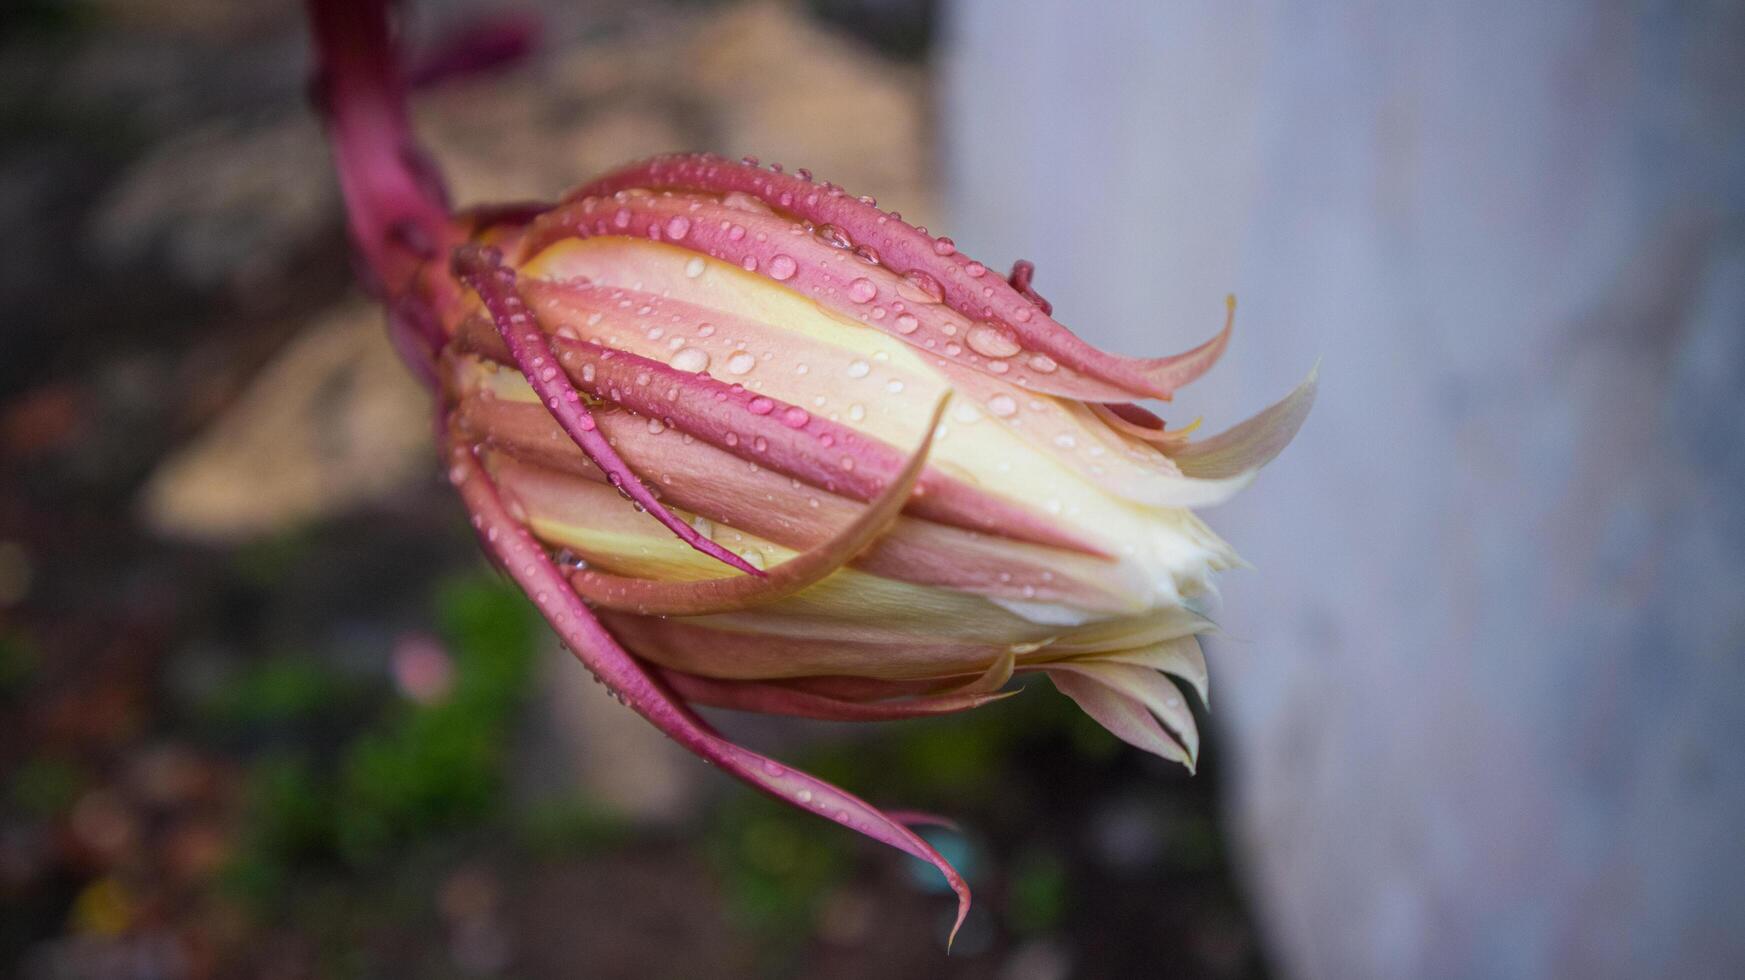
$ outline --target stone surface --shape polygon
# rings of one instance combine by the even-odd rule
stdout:
[[[1134,355],[1182,350],[1213,330],[1224,292],[1241,294],[1236,337],[1225,364],[1177,400],[1176,416],[1206,415],[1212,432],[1282,393],[1322,357],[1321,399],[1298,441],[1237,502],[1207,516],[1259,568],[1225,583],[1225,639],[1210,649],[1222,750],[1237,757],[1236,813],[1280,967],[1298,977],[1724,976],[1745,971],[1745,759],[1734,748],[1745,727],[1745,343],[1745,75],[1745,16],[1723,4],[1654,13],[1598,4],[1113,6],[961,0],[949,21],[944,135],[957,241],[988,262],[1030,257],[1059,317],[1090,339]]]

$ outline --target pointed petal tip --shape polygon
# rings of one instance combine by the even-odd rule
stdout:
[[[1191,442],[1169,453],[1184,475],[1199,479],[1218,480],[1253,474],[1277,456],[1295,437],[1306,420],[1317,395],[1320,363],[1319,358],[1302,382],[1282,399],[1243,422],[1219,434],[1197,442]]]

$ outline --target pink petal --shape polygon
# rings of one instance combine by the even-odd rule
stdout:
[[[1001,538],[904,516],[850,563],[852,567],[886,578],[1016,600],[1069,603],[1092,612],[1134,614],[1149,606],[1149,585],[1137,571],[1110,560]],[[829,539],[830,530],[851,522],[861,507],[856,500],[807,487],[764,467],[752,468],[732,452],[695,441],[688,444],[673,430],[654,431],[647,420],[616,408],[593,412],[601,430],[635,471],[654,475],[664,500],[670,505],[797,550],[815,547]],[[565,437],[541,406],[504,399],[469,396],[462,398],[456,418],[469,439],[506,452],[514,459],[492,464],[496,477],[532,513],[566,525],[589,522],[593,498],[575,493],[572,474],[602,483],[606,478]]]
[[[1032,357],[1040,355],[1057,365],[1053,373],[1013,363],[1011,377],[1024,377],[1035,390],[1100,401],[1128,401],[1134,396],[1168,398],[1179,386],[1205,370],[1227,342],[1228,331],[1196,350],[1170,358],[1136,359],[1107,354],[1082,341],[1051,317],[1049,311],[980,264],[957,252],[948,239],[936,239],[829,184],[814,185],[797,176],[771,172],[708,155],[671,155],[648,160],[605,176],[565,196],[566,207],[583,207],[589,199],[606,198],[612,215],[624,202],[613,197],[620,192],[640,189],[744,194],[818,226],[836,228],[860,247],[874,251],[880,267],[896,277],[926,276],[936,283],[945,304],[973,322],[994,323]],[[1098,384],[1101,395],[1078,394],[1079,385]],[[705,236],[700,247],[686,236],[686,247],[707,248],[715,243]],[[791,221],[774,217],[784,235]],[[835,287],[841,296],[850,296],[843,283]],[[636,233],[648,233],[632,219]]]
[[[571,651],[624,702],[680,744],[769,796],[818,814],[932,864],[942,872],[958,898],[958,913],[953,936],[967,914],[971,895],[964,879],[924,840],[871,805],[831,785],[725,740],[680,702],[619,645],[568,586],[555,564],[526,530],[513,520],[470,449],[451,429],[447,438],[451,481],[457,486],[489,551],[534,602]]]
[[[1167,673],[1186,680],[1194,687],[1203,704],[1209,705],[1209,674],[1199,639],[1195,636],[1186,636],[1139,648],[1095,656],[1098,661],[1132,664]]]
[[[1180,745],[1167,734],[1145,705],[1100,683],[1094,679],[1073,672],[1050,670],[1047,675],[1059,691],[1071,698],[1090,716],[1114,735],[1139,748],[1193,769],[1193,761]]]
[[[558,366],[582,392],[610,401],[756,463],[833,493],[869,502],[905,463],[905,453],[854,428],[813,414],[802,406],[757,394],[745,388],[597,343],[554,337]],[[963,481],[930,468],[920,477],[920,491],[906,509],[916,516],[1016,539],[1097,554],[1101,553],[1040,512],[1010,500],[980,491]],[[457,347],[500,358],[507,355],[496,335],[481,321],[471,318],[463,323],[456,338]],[[552,287],[529,283],[530,294],[550,298]],[[551,316],[549,304],[541,315]]]
[[[761,578],[721,578],[695,582],[675,582],[625,577],[583,568],[569,578],[579,595],[596,606],[646,615],[693,615],[729,611],[772,602],[801,591],[834,573],[889,528],[910,496],[923,469],[939,420],[949,400],[948,395],[936,405],[926,436],[903,469],[858,517],[828,540],[776,566]]]
[[[1302,383],[1287,396],[1255,416],[1220,434],[1173,450],[1172,456],[1185,475],[1211,480],[1230,478],[1252,471],[1273,459],[1294,437],[1309,413],[1316,394],[1318,365]]]
[[[527,379],[571,439],[605,472],[614,485],[690,546],[756,578],[763,574],[742,558],[708,540],[665,508],[622,460],[597,428],[597,424],[564,374],[543,330],[516,290],[516,273],[502,265],[496,250],[464,245],[455,252],[455,272],[479,294],[503,343]]]
[[[756,681],[727,681],[663,669],[662,676],[679,696],[693,703],[742,711],[834,721],[884,721],[933,716],[967,710],[1011,695],[1001,693],[969,692],[875,702],[842,700],[776,683]]]

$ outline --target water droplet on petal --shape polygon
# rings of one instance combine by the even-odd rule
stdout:
[[[747,410],[756,415],[766,415],[770,414],[774,407],[774,402],[768,398],[763,396],[759,396],[752,399],[747,405]]]
[[[848,295],[853,302],[860,303],[867,303],[876,297],[878,292],[877,287],[870,279],[862,277],[854,280],[849,284]]]
[[[744,375],[753,370],[756,365],[756,357],[748,352],[742,350],[736,352],[729,357],[726,363],[727,372],[734,375]]]
[[[973,261],[964,266],[965,273],[972,278],[979,278],[986,274],[986,266],[979,262]]]
[[[805,427],[811,419],[807,411],[797,406],[791,406],[784,411],[782,418],[783,423],[794,430]]]
[[[1020,352],[1021,348],[1014,338],[1006,331],[989,323],[978,323],[968,332],[967,341],[970,348],[983,355],[992,358],[1004,358]]]
[[[835,248],[846,249],[852,248],[854,243],[848,234],[833,224],[827,223],[817,227],[813,232],[816,237]]]
[[[902,313],[895,319],[894,324],[899,334],[908,335],[914,333],[919,327],[919,320],[912,314]]]
[[[866,377],[871,372],[871,366],[866,361],[857,359],[849,364],[847,371],[848,377],[857,379]]]
[[[911,272],[906,274],[898,288],[899,295],[914,302],[936,303],[942,301],[944,296],[943,288],[935,278],[924,272]]]
[[[793,258],[785,254],[778,254],[769,261],[768,275],[778,281],[785,281],[793,277],[797,271],[797,264]]]
[[[934,241],[934,251],[939,255],[944,256],[948,256],[956,252],[955,244],[951,238],[942,236]]]
[[[1008,418],[1016,414],[1018,407],[1016,401],[1011,396],[1004,394],[998,394],[989,399],[988,404],[989,411],[998,417]]]
[[[704,371],[710,363],[710,355],[701,348],[693,347],[683,347],[674,353],[670,363],[673,368],[680,371],[695,373]]]
[[[1030,368],[1040,373],[1051,373],[1057,369],[1058,365],[1053,359],[1043,354],[1034,354],[1029,359]]]
[[[666,233],[669,238],[676,239],[683,239],[688,233],[691,226],[690,220],[683,216],[673,216],[666,224]]]
[[[703,258],[699,256],[694,256],[688,260],[684,268],[684,273],[687,278],[695,279],[701,276],[705,270],[706,264]]]

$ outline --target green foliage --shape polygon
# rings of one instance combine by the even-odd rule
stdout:
[[[1032,934],[1044,932],[1058,926],[1063,916],[1068,902],[1068,877],[1065,863],[1057,854],[1039,851],[1030,851],[1019,855],[1012,866],[1006,901],[1007,920],[1013,931],[1019,934]]]
[[[740,794],[719,808],[705,839],[705,849],[722,882],[729,911],[739,924],[772,940],[782,936],[808,936],[823,900],[833,886],[844,880],[850,868],[847,848],[851,839],[805,813],[774,804],[759,795]]]
[[[330,666],[310,657],[285,655],[272,657],[253,665],[219,688],[199,708],[207,720],[225,727],[259,729],[316,719],[357,701],[362,693],[357,681],[336,674]]]
[[[539,635],[537,615],[519,592],[499,580],[474,577],[450,582],[437,592],[440,628],[455,671],[449,696],[429,705],[380,696],[377,708],[327,753],[266,753],[253,760],[247,777],[248,803],[243,845],[230,870],[229,881],[241,896],[270,901],[283,885],[289,867],[326,860],[367,867],[391,858],[402,848],[441,833],[481,826],[502,816],[503,768],[516,718],[525,695]],[[257,727],[298,722],[366,701],[355,686],[312,659],[267,661],[218,693],[209,709],[216,718]]]
[[[601,809],[583,797],[574,797],[529,805],[516,822],[517,843],[537,857],[549,858],[590,853],[616,846],[629,838],[631,829],[620,816]]]
[[[54,757],[41,755],[28,759],[13,772],[7,784],[8,802],[23,814],[38,818],[50,818],[66,813],[88,782],[87,774],[74,763]]]

